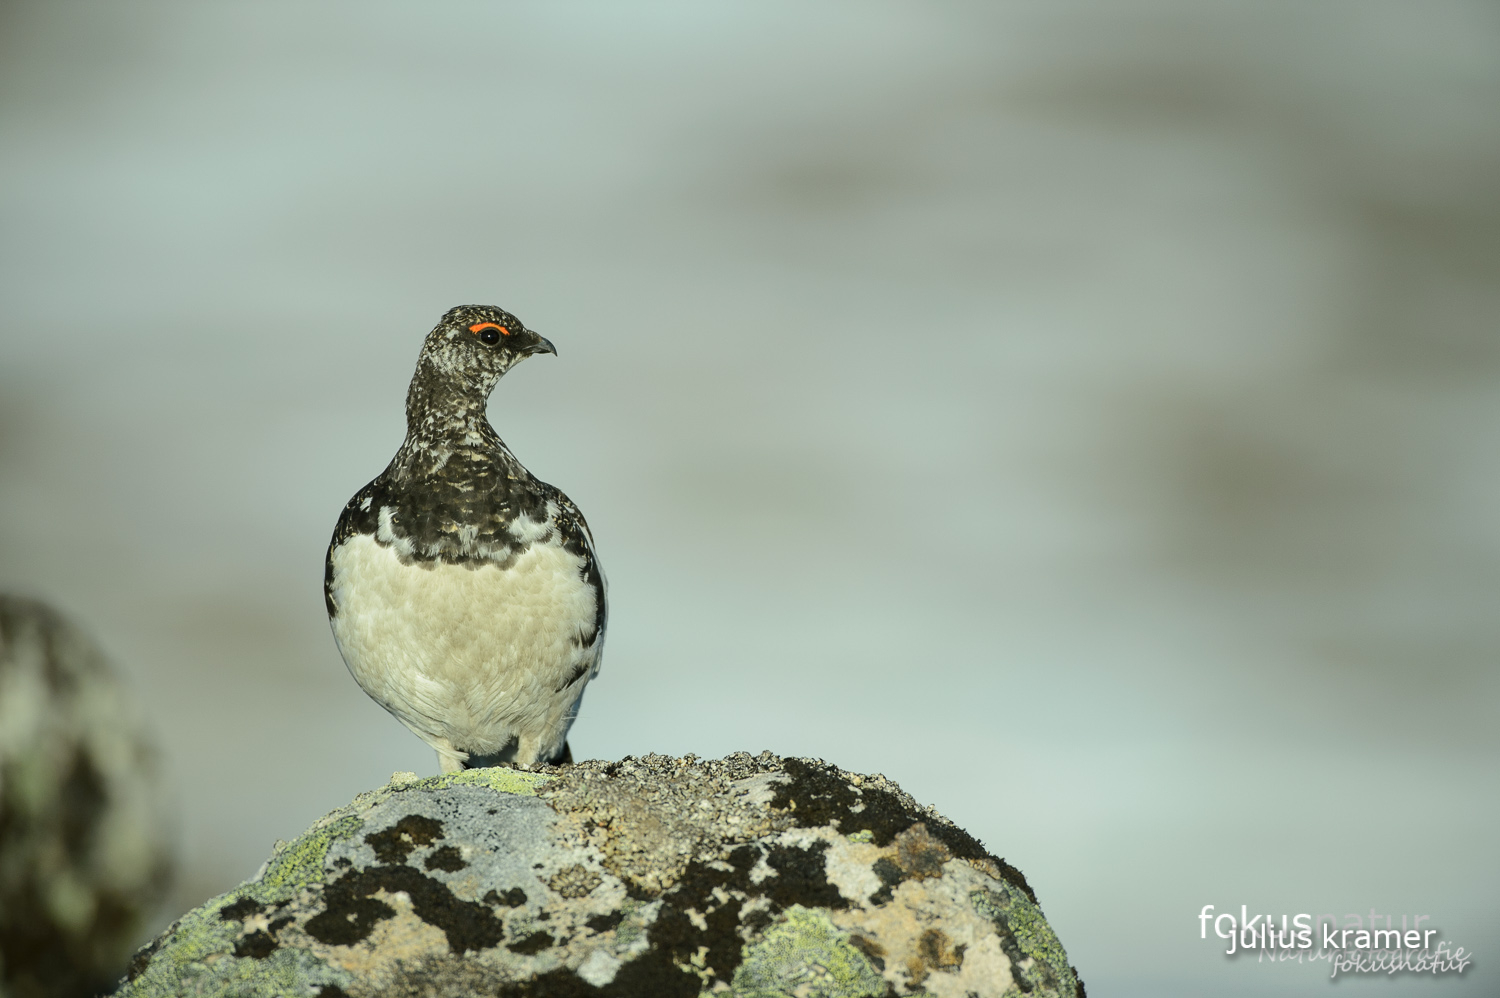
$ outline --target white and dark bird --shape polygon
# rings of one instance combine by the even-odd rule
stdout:
[[[598,671],[606,627],[606,586],[584,516],[565,494],[528,473],[486,419],[487,398],[506,371],[533,353],[557,353],[551,343],[496,306],[462,306],[449,310],[425,339],[406,400],[407,435],[387,468],[349,501],[338,521],[325,563],[325,599],[335,639],[352,676],[370,696],[437,751],[443,773],[507,761],[525,765],[569,761],[567,737],[586,684]]]

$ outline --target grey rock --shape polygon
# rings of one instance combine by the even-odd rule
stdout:
[[[399,995],[846,996],[1076,996],[1084,991],[1021,873],[883,777],[855,775],[814,760],[737,753],[719,761],[658,756],[556,767],[482,769],[419,780],[407,773],[327,816],[291,844],[281,845],[256,878],[188,913],[137,955],[117,995],[365,996]]]
[[[132,699],[96,645],[52,610],[36,602],[0,595],[0,995],[34,998],[93,995],[116,979],[167,884],[169,867],[158,761]]]

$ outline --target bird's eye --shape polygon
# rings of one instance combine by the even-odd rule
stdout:
[[[470,331],[478,336],[482,342],[488,345],[494,345],[499,342],[501,335],[509,335],[509,330],[495,323],[488,322],[474,324],[469,327]]]

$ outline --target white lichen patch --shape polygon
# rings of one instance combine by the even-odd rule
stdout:
[[[859,842],[833,834],[828,836],[829,847],[826,853],[826,878],[837,887],[841,895],[850,901],[862,905],[884,885],[872,868],[885,851],[867,842]]]
[[[975,944],[966,947],[961,967],[957,971],[939,970],[928,974],[922,982],[922,987],[936,998],[1002,998],[1013,983],[1010,960],[1002,950],[998,934],[990,934]]]
[[[623,961],[603,948],[598,948],[590,952],[579,966],[577,972],[578,976],[588,983],[601,988],[613,981]]]
[[[785,773],[769,772],[732,782],[730,786],[729,795],[751,804],[767,805],[774,799],[776,788],[787,783]]]

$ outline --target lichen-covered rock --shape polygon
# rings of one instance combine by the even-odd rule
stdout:
[[[738,753],[718,762],[656,756],[531,770],[483,769],[419,780],[407,773],[324,818],[299,839],[278,849],[257,878],[189,913],[138,954],[116,995],[362,996],[366,995],[635,996],[887,996],[1075,996],[1084,992],[1021,874],[882,777],[853,775],[817,761]]]
[[[133,702],[94,643],[48,608],[32,601],[0,595],[0,994],[16,998],[62,998],[97,994],[118,976],[141,929],[164,891],[169,867],[158,764]]]

